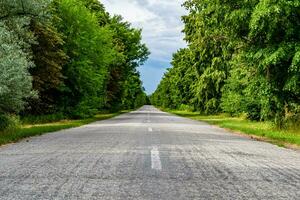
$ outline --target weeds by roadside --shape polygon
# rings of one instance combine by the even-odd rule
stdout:
[[[267,141],[276,144],[280,146],[290,147],[292,145],[296,145],[300,147],[300,129],[281,129],[283,130],[278,129],[270,122],[261,122],[251,121],[246,119],[242,117],[231,117],[227,115],[213,115],[203,116],[196,112],[186,111],[169,110],[165,110],[165,111],[184,117],[190,118],[192,119],[206,122],[210,124],[220,126],[218,127],[229,129],[233,131],[236,131],[253,136],[257,139]]]
[[[27,119],[21,122],[16,120],[13,128],[5,129],[7,130],[0,131],[0,145],[9,143],[16,142],[24,138],[40,135],[65,129],[78,127],[87,124],[97,121],[108,119],[116,116],[122,113],[129,112],[127,111],[123,111],[121,112],[113,113],[99,114],[91,118],[78,120],[60,120],[56,121],[48,120],[52,118],[45,117]],[[13,117],[9,120],[15,119]]]

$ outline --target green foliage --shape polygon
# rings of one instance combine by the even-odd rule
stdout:
[[[22,48],[26,45],[18,40],[22,40],[15,31],[8,28],[5,23],[0,21],[0,81],[0,113],[13,113],[18,112],[24,107],[25,103],[24,98],[33,96],[32,87],[32,79],[27,70],[35,65],[32,62],[28,53],[26,53],[27,49],[23,50]]]
[[[228,34],[226,18],[227,13],[231,10],[230,3],[221,3],[218,1],[198,1],[190,0],[185,2],[184,6],[190,11],[189,15],[182,17],[185,24],[184,32],[185,34],[185,39],[188,43],[188,48],[180,51],[175,55],[172,63],[174,70],[170,69],[168,76],[170,80],[166,81],[170,87],[167,91],[171,94],[162,94],[162,96],[168,96],[169,100],[163,106],[174,108],[178,105],[185,104],[189,104],[197,110],[206,113],[215,113],[220,111],[221,90],[224,84],[228,73],[229,65],[228,61],[231,57],[232,47],[228,43]],[[174,82],[172,79],[176,79]]]
[[[12,133],[18,130],[20,126],[19,119],[18,117],[11,115],[2,115],[4,114],[0,115],[0,134],[4,133],[4,132],[8,133]]]
[[[99,114],[90,118],[78,120],[67,120],[59,121],[51,123],[31,124],[27,124],[22,126],[18,126],[16,127],[18,128],[13,131],[9,131],[5,130],[4,132],[0,132],[0,145],[7,144],[7,143],[16,142],[20,140],[28,137],[41,135],[46,133],[53,132],[65,129],[77,127],[90,123],[97,121],[111,118],[116,116],[120,114],[120,113],[116,112],[118,113],[103,114]]]
[[[10,121],[8,117],[4,115],[0,115],[0,131],[1,131],[5,130],[8,126],[9,128],[10,122]]]
[[[0,1],[0,115],[2,116],[0,119],[1,129],[6,129],[7,133],[14,129],[16,125],[14,118],[6,116],[12,113],[17,113],[23,109],[26,104],[25,98],[32,98],[36,95],[32,90],[32,78],[28,71],[35,66],[32,60],[31,47],[35,42],[34,34],[29,29],[30,22],[33,18],[37,20],[42,20],[40,13],[42,13],[48,5],[49,1],[45,1],[13,0],[14,1],[6,0]]]
[[[56,112],[58,113],[43,115],[29,115],[29,114],[25,116],[21,117],[21,121],[23,125],[30,124],[36,124],[51,123],[59,121],[66,119],[67,119],[67,115],[66,117],[63,113]]]
[[[137,67],[143,64],[147,58],[149,54],[149,52],[145,45],[141,43],[142,38],[141,35],[141,30],[137,30],[130,27],[130,24],[122,21],[122,17],[118,16],[112,17],[108,26],[112,30],[113,34],[114,42],[115,47],[119,54],[118,62],[115,63],[110,66],[110,71],[108,79],[107,90],[107,105],[109,109],[116,107],[133,107],[125,103],[135,103],[124,100],[124,96],[127,91],[126,81],[138,75],[135,72]],[[141,87],[134,87],[138,90],[134,92],[136,93],[143,92]]]
[[[184,4],[190,14],[183,16],[185,39],[188,44],[187,49],[174,55],[171,69],[165,75],[158,88],[151,98],[153,104],[164,107],[178,109],[179,105],[186,104],[201,112],[208,114],[219,112],[225,112],[237,116],[245,113],[249,119],[258,120],[272,120],[280,127],[284,127],[284,124],[295,120],[288,120],[294,116],[298,116],[299,112],[298,108],[300,100],[300,55],[299,51],[300,47],[300,0],[243,0],[233,1],[205,0],[201,1],[195,0],[187,0]]]
[[[142,43],[141,30],[132,28],[130,24],[123,20],[121,16],[111,16],[105,10],[104,6],[97,0],[2,0],[0,4],[0,115],[21,114],[23,119],[37,118],[41,120],[57,120],[61,114],[65,117],[80,118],[88,118],[103,110],[119,110],[123,108],[135,108],[143,104],[147,101],[137,69],[147,59],[149,52],[146,46]],[[1,118],[1,123],[6,124],[5,118]]]
[[[180,49],[175,55],[174,53],[174,58],[172,62],[173,68],[169,69],[162,80],[156,91],[151,97],[152,104],[176,109],[182,104],[190,105],[191,108],[196,106],[190,102],[192,102],[193,94],[191,91],[194,82],[197,78],[197,73],[196,69],[192,65],[191,52],[187,49]]]
[[[29,25],[32,18],[41,19],[39,13],[41,13],[47,5],[48,1],[39,2],[41,1],[17,0],[12,1],[8,0],[4,0],[0,2],[0,62],[0,113],[13,113],[18,112],[23,109],[26,103],[24,98],[33,97],[32,86],[32,79],[28,72],[30,68],[34,67],[31,56],[30,46],[35,42],[33,34],[29,30]]]
[[[299,86],[300,82],[299,77],[299,63],[296,61],[298,52],[299,54],[300,38],[299,33],[300,29],[300,25],[299,21],[300,17],[299,9],[300,9],[299,1],[287,1],[279,0],[275,1],[265,0],[261,0],[254,9],[250,23],[250,30],[249,37],[252,41],[249,47],[246,51],[247,54],[253,56],[248,59],[250,64],[255,64],[255,68],[257,71],[256,76],[259,78],[264,79],[264,83],[260,87],[261,90],[265,91],[265,97],[263,98],[262,108],[262,119],[274,118],[277,125],[282,126],[286,114],[284,109],[289,110],[289,104],[294,103],[299,103]]]
[[[263,1],[261,0],[253,7],[251,15],[248,21],[249,27],[247,38],[243,43],[243,47],[240,51],[236,52],[237,55],[233,61],[231,75],[224,90],[225,94],[229,92],[236,94],[241,94],[241,100],[248,106],[243,110],[251,118],[265,120],[273,120],[279,127],[283,127],[284,122],[290,112],[299,112],[293,108],[292,104],[299,103],[299,75],[299,64],[297,58],[299,43],[299,33],[300,28],[299,23],[299,2],[295,1]],[[244,79],[243,87],[238,88],[232,88],[236,81],[242,77],[238,77],[235,71],[238,70],[243,74],[248,74],[248,78]],[[224,94],[223,99],[228,99]]]
[[[31,26],[32,31],[35,35],[37,39],[37,43],[33,45],[32,44],[33,60],[36,66],[29,70],[33,78],[33,90],[38,91],[39,97],[38,99],[32,99],[28,100],[29,104],[28,109],[24,112],[32,114],[41,115],[57,112],[58,108],[58,103],[56,99],[59,94],[59,88],[63,86],[64,77],[62,73],[62,69],[67,60],[67,56],[62,49],[62,45],[64,44],[62,37],[53,26],[50,20],[43,23],[36,21],[32,21]]]
[[[65,65],[63,70],[63,74],[66,78],[61,96],[63,97],[61,101],[65,109],[69,109],[72,115],[78,115],[78,112],[85,110],[93,115],[93,110],[102,108],[104,107],[105,91],[105,83],[108,73],[108,66],[111,64],[116,53],[113,47],[112,38],[108,28],[98,26],[97,18],[81,3],[74,0],[63,0],[58,2],[57,10],[57,14],[61,20],[58,25],[58,29],[65,37],[64,49],[71,61]],[[71,108],[75,107],[74,114]]]
[[[240,134],[241,132],[259,140],[267,141],[278,145],[283,146],[291,147],[291,144],[300,145],[300,128],[296,129],[280,130],[275,127],[273,123],[269,122],[264,122],[250,121],[246,119],[239,117],[230,117],[224,114],[218,115],[201,115],[195,112],[182,111],[178,111],[168,110],[170,112],[177,115],[190,118],[194,120],[198,120],[207,122],[207,123],[220,126],[220,127],[236,131]]]
[[[64,86],[61,91],[61,106],[74,117],[78,118],[92,116],[100,109],[108,108],[114,110],[121,107],[128,108],[133,108],[134,100],[130,101],[123,101],[122,98],[126,93],[129,89],[130,85],[126,85],[126,81],[133,78],[136,68],[146,60],[149,53],[145,45],[141,43],[141,31],[131,28],[129,23],[123,22],[120,16],[111,17],[106,13],[103,7],[99,2],[93,0],[87,1],[61,0],[56,3],[57,9],[57,14],[60,19],[58,25],[58,29],[65,37],[64,49],[71,61],[65,65],[63,69],[63,74],[66,78],[64,82]],[[132,87],[137,89],[136,94],[143,92],[141,87]]]
[[[125,82],[125,90],[122,97],[122,104],[124,109],[133,109],[141,106],[146,104],[147,102],[147,97],[145,93],[144,94],[144,90],[142,87],[142,83],[140,80],[139,74],[137,73],[133,73],[133,74],[129,76],[129,77]]]

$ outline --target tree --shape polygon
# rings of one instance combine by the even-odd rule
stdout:
[[[110,64],[114,61],[116,54],[113,44],[110,30],[108,28],[99,26],[97,17],[82,3],[74,0],[62,0],[57,2],[57,14],[61,19],[58,24],[58,30],[64,35],[65,39],[64,48],[66,53],[70,60],[63,68],[63,74],[66,78],[64,82],[65,87],[61,89],[60,102],[64,110],[75,117],[85,117],[93,115],[97,110],[103,108],[105,104],[106,82],[109,71],[108,69]]]
[[[39,2],[41,1],[23,0],[4,0],[0,2],[0,43],[1,47],[0,56],[1,61],[0,66],[1,73],[0,86],[0,111],[6,113],[16,113],[23,109],[25,104],[25,98],[33,96],[31,78],[30,74],[28,72],[29,69],[34,67],[34,63],[32,61],[32,55],[30,49],[31,45],[35,43],[35,37],[29,29],[30,22],[33,18],[40,19],[42,18],[42,14],[49,1]]]
[[[52,24],[53,23],[51,18],[55,18],[53,15],[50,19],[46,20],[42,23],[36,20],[32,20],[31,25],[31,30],[35,35],[37,39],[37,43],[33,45],[32,44],[33,60],[36,66],[29,70],[33,78],[33,90],[38,91],[39,97],[38,99],[30,99],[29,101],[30,107],[25,112],[38,115],[45,114],[54,113],[58,111],[58,106],[57,97],[59,94],[59,90],[63,85],[64,77],[62,73],[62,69],[64,65],[67,61],[67,57],[62,48],[64,42],[61,34],[58,33],[56,29]]]
[[[225,111],[233,115],[247,114],[250,119],[261,120],[273,120],[280,128],[292,116],[294,122],[299,120],[299,90],[300,86],[299,67],[300,17],[299,9],[300,1],[282,0],[236,0],[223,1],[215,0],[211,1],[186,0],[184,6],[189,12],[188,16],[183,16],[185,39],[188,44],[186,56],[179,56],[175,54],[172,62],[173,68],[168,71],[158,88],[152,97],[152,101],[157,102],[161,105],[168,107],[179,107],[174,105],[182,103],[191,105],[198,110],[208,114]],[[187,74],[191,74],[190,78],[186,79]],[[188,90],[182,88],[189,88]]]
[[[141,106],[147,103],[147,97],[142,86],[142,82],[141,82],[139,74],[137,72],[133,72],[125,82],[125,89],[122,98],[122,102],[123,108],[128,109],[133,109]]]
[[[300,34],[300,25],[299,21],[300,17],[300,0],[293,1],[275,0],[277,1],[261,0],[257,5],[252,15],[250,23],[250,30],[249,37],[253,42],[253,44],[249,46],[248,54],[251,55],[250,62],[256,64],[257,70],[257,76],[260,78],[265,78],[261,88],[264,92],[262,111],[262,117],[265,119],[274,118],[276,123],[280,126],[282,126],[285,115],[285,109],[289,110],[290,104],[299,102],[299,89],[300,81],[299,77],[300,69],[300,61],[299,57],[300,53]]]
[[[28,69],[34,66],[33,62],[29,59],[28,60],[29,55],[23,51],[19,43],[19,39],[17,35],[12,31],[8,30],[8,29],[3,22],[0,22],[0,72],[0,113],[17,113],[24,108],[25,103],[24,99],[33,96],[32,85],[31,83],[32,79],[29,73],[28,74]]]
[[[92,116],[97,112],[104,109],[121,109],[123,105],[132,108],[139,106],[144,102],[146,98],[137,69],[139,65],[143,64],[149,54],[147,47],[142,43],[141,30],[135,29],[127,22],[123,21],[122,17],[118,16],[111,17],[105,10],[104,6],[96,0],[48,0],[44,1],[36,0],[2,0],[0,4],[1,59],[0,112],[11,113],[18,113],[22,110],[22,115],[32,114],[36,115],[53,114],[59,112],[71,117],[79,118]],[[126,96],[130,97],[130,101],[125,101]],[[33,98],[37,96],[34,91],[38,93],[39,98]],[[27,109],[23,110],[26,104]]]
[[[109,67],[109,71],[106,83],[106,107],[109,109],[120,109],[122,106],[127,106],[122,104],[122,102],[128,102],[121,99],[126,89],[126,81],[132,77],[129,76],[135,76],[137,67],[143,64],[146,59],[148,58],[149,52],[145,44],[140,41],[142,41],[141,30],[136,29],[131,27],[131,24],[123,20],[121,16],[116,15],[111,17],[105,10],[103,5],[99,1],[95,0],[86,0],[82,1],[86,8],[97,17],[98,22],[100,27],[104,27],[109,29],[112,35],[114,48],[117,53],[114,58],[114,62],[111,63]]]
[[[117,62],[110,66],[110,70],[107,88],[107,92],[108,96],[107,103],[113,107],[117,106],[118,107],[123,103],[128,101],[123,101],[122,98],[123,94],[127,88],[125,82],[132,77],[129,76],[136,76],[135,72],[138,66],[142,65],[148,57],[149,53],[148,49],[142,42],[141,30],[139,30],[132,28],[130,23],[123,21],[122,17],[118,16],[115,16],[111,18],[109,26],[113,33],[114,43],[115,47],[119,53],[120,56],[118,62]],[[128,106],[123,104],[124,107]]]

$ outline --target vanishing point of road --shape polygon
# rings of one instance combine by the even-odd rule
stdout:
[[[90,124],[82,127],[51,133],[38,137],[34,137],[21,142],[0,147],[0,199],[10,200],[63,199],[94,199],[100,200],[110,199],[114,200],[139,199],[143,200],[208,199],[300,199],[300,152],[283,148],[267,143],[252,140],[203,123],[164,113],[151,106],[145,106],[138,110],[115,118]]]

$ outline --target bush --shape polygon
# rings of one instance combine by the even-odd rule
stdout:
[[[261,120],[261,109],[259,105],[255,103],[251,102],[247,102],[246,107],[247,118],[251,120],[257,121]]]
[[[224,93],[221,100],[221,106],[222,110],[228,113],[232,116],[238,116],[244,111],[242,110],[243,104],[243,98],[238,94],[233,92],[227,91],[229,92]]]
[[[0,115],[0,133],[8,133],[16,131],[19,127],[20,129],[20,122],[18,117],[15,116],[3,115],[4,114]]]
[[[193,107],[185,104],[181,104],[179,107],[179,110],[182,111],[192,111],[190,112],[194,111]]]
[[[294,114],[293,116],[289,117],[285,120],[286,127],[289,129],[295,130],[299,130],[300,128],[300,114]]]
[[[53,113],[55,114],[43,115],[36,116],[32,115],[27,115],[22,117],[21,120],[23,124],[38,124],[47,123],[56,122],[67,118],[66,117],[63,113]]]
[[[100,100],[96,98],[92,98],[89,100],[82,100],[82,102],[78,104],[75,108],[72,109],[71,113],[71,117],[74,119],[84,119],[92,117],[98,112],[97,105],[102,105],[101,101],[98,101]]]

